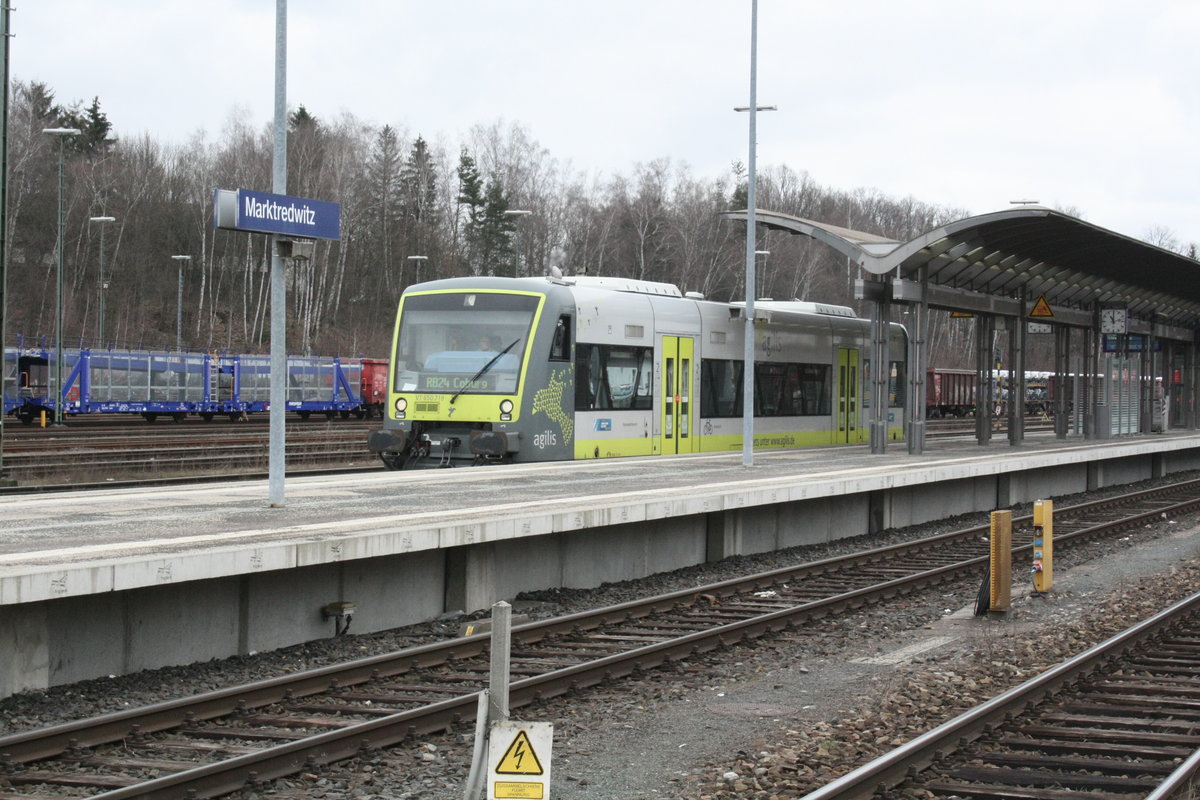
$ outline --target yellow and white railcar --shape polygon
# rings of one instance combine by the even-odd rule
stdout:
[[[573,278],[457,278],[411,286],[400,299],[394,338],[385,429],[372,435],[370,444],[389,468],[499,462],[585,459],[742,450],[743,365],[745,325],[742,305],[707,301],[668,284],[581,275]],[[870,324],[845,307],[803,302],[757,301],[755,335],[755,448],[781,448],[867,441]],[[905,336],[902,326],[892,325],[888,438],[902,436]]]

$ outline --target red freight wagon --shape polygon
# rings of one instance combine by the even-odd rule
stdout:
[[[951,416],[960,417],[974,414],[976,391],[976,375],[975,370],[948,369],[927,367],[926,386],[926,418],[937,418]]]

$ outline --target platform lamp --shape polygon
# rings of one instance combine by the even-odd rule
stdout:
[[[186,263],[191,260],[191,255],[172,255],[172,260],[176,261],[178,265],[177,313],[176,338],[176,351],[182,353],[181,341],[182,321],[183,285],[183,269]]]
[[[754,254],[756,258],[761,256],[764,269],[760,272],[765,273],[765,269],[767,258],[770,254],[770,250],[755,250]],[[764,290],[767,288],[767,283],[765,274],[761,274],[756,265],[755,273],[757,282],[760,277],[763,279],[762,283]],[[755,295],[760,295],[761,294],[756,287]]]
[[[424,255],[412,255],[407,257],[408,261],[413,262],[415,277],[414,283],[420,283],[420,273],[422,264],[428,260],[428,257]]]
[[[61,406],[63,401],[62,348],[64,253],[64,185],[65,141],[68,136],[75,136],[81,133],[80,129],[60,127],[43,129],[42,133],[59,137],[58,193],[56,264],[55,341],[55,370],[53,427],[60,427],[64,426]]]
[[[104,349],[104,329],[105,297],[108,286],[108,279],[105,269],[105,231],[107,224],[115,221],[115,217],[109,216],[96,216],[89,218],[89,222],[100,226],[100,249],[97,285],[98,296],[97,339],[97,347]]]

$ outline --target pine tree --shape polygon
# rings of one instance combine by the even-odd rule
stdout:
[[[498,175],[493,175],[488,182],[485,195],[484,222],[482,233],[484,263],[489,265],[488,274],[517,277],[517,271],[513,246],[513,234],[516,228],[513,218],[505,213],[510,205]]]
[[[396,223],[401,213],[400,145],[394,128],[384,125],[374,143],[367,167],[369,188],[374,199],[373,217],[375,224],[374,237],[378,243],[381,274],[383,279],[384,288],[390,288],[391,277],[394,273],[393,266],[393,242],[399,227]]]
[[[457,202],[460,208],[465,207],[466,220],[463,226],[463,234],[467,261],[472,274],[481,274],[482,261],[486,238],[485,231],[483,183],[476,163],[464,147],[461,152],[458,169],[459,191]]]

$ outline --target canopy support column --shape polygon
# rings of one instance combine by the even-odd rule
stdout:
[[[976,318],[976,387],[975,410],[977,444],[984,445],[990,443],[993,419],[991,391],[992,385],[992,343],[994,332],[994,318],[987,314],[979,314]]]
[[[1183,423],[1187,430],[1192,431],[1197,430],[1196,400],[1197,396],[1196,385],[1197,380],[1196,357],[1196,346],[1192,343],[1186,343],[1183,347],[1184,361],[1182,381]]]
[[[1153,350],[1155,339],[1152,333],[1147,339],[1146,346],[1139,355],[1139,389],[1140,423],[1138,427],[1140,434],[1148,434],[1154,432],[1157,420],[1155,412],[1156,379],[1157,371],[1154,367],[1155,360]]]
[[[1096,319],[1092,326],[1085,329],[1083,335],[1084,365],[1080,378],[1081,390],[1080,399],[1084,408],[1083,431],[1084,438],[1089,440],[1097,438],[1096,421],[1100,390],[1098,342],[1097,332],[1098,328],[1098,307],[1094,314]]]
[[[886,452],[887,430],[888,386],[890,368],[889,351],[890,327],[890,302],[888,298],[888,292],[884,290],[872,304],[871,390],[870,391],[871,403],[869,428],[871,449],[872,454],[882,454]]]
[[[1069,356],[1071,336],[1071,328],[1064,325],[1054,325],[1054,374],[1052,378],[1052,386],[1054,429],[1056,439],[1065,439],[1069,429],[1070,416],[1069,379]]]
[[[908,383],[905,408],[907,449],[910,454],[923,454],[926,432],[925,409],[928,351],[929,310],[927,298],[928,279],[926,267],[922,266],[918,274],[922,290],[920,302],[911,305],[907,360],[908,364]]]
[[[1008,383],[1008,438],[1011,446],[1017,446],[1023,443],[1024,433],[1025,399],[1026,394],[1025,379],[1026,309],[1027,299],[1022,291],[1020,316],[1015,319],[1010,319],[1009,343],[1010,359],[1010,379]]]

